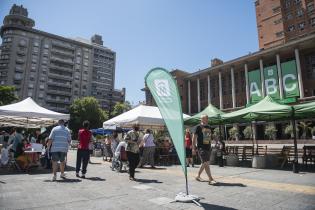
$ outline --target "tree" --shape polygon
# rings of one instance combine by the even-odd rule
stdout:
[[[15,95],[14,90],[15,92],[15,87],[11,86],[0,86],[0,104],[1,106],[4,105],[10,104],[16,100],[18,99]]]
[[[121,102],[117,102],[114,107],[113,112],[111,114],[112,118],[113,117],[117,116],[125,112],[130,110],[132,108],[130,104],[131,103],[127,101],[123,103]]]
[[[302,139],[306,139],[307,135],[311,130],[311,124],[313,124],[309,122],[305,122],[301,121],[302,122],[299,122],[298,126],[300,127],[302,131],[302,135],[301,137]]]
[[[243,132],[245,139],[252,139],[253,135],[252,129],[251,126],[246,126],[246,127],[243,131]]]
[[[276,136],[277,130],[274,125],[270,125],[266,126],[265,130],[265,134],[268,138],[270,140],[275,140]]]
[[[74,101],[70,107],[70,119],[69,126],[75,136],[76,136],[78,131],[82,126],[83,121],[88,120],[90,123],[90,127],[93,128],[97,128],[102,127],[102,123],[106,120],[108,119],[108,113],[101,109],[98,100],[93,97],[85,97],[78,99],[74,100]]]

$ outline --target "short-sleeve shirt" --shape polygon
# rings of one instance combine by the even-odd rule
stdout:
[[[51,152],[68,152],[69,144],[71,140],[71,135],[69,131],[65,126],[61,125],[54,127],[51,132],[49,138],[50,139],[52,140]]]
[[[196,136],[197,134],[197,148],[200,148],[206,150],[210,150],[211,144],[211,130],[209,125],[203,125],[199,124],[201,125],[196,126],[195,133]]]
[[[15,152],[17,149],[17,147],[19,143],[22,143],[23,135],[19,133],[16,132],[16,133],[13,138],[13,144],[12,148]]]
[[[90,131],[86,129],[80,129],[79,132],[78,137],[79,135],[79,142],[78,149],[85,150],[89,150],[89,144],[91,140],[92,135],[91,131]]]
[[[124,138],[127,142],[127,146],[126,151],[129,151],[135,153],[139,153],[139,148],[138,143],[139,139],[139,135],[136,131],[132,130],[130,131],[126,134],[125,138]],[[132,141],[130,142],[127,141]]]

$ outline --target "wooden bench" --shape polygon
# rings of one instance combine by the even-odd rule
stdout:
[[[259,146],[256,146],[255,150],[255,154],[258,155],[266,155],[267,153],[267,146],[257,145]]]
[[[278,160],[281,165],[281,168],[283,168],[286,163],[292,162],[292,160],[290,158],[290,152],[292,147],[290,146],[283,146],[283,148],[268,148],[267,150],[267,154],[270,154],[277,155]]]
[[[306,165],[307,167],[308,162],[312,164],[312,163],[315,164],[315,146],[304,146],[303,149],[302,159],[303,165]]]

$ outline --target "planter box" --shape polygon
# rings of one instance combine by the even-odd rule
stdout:
[[[212,149],[210,155],[210,163],[211,165],[215,165],[217,161],[216,160],[217,150],[216,149]]]
[[[267,154],[266,157],[266,166],[267,168],[271,168],[271,169],[279,167],[278,155],[274,154]]]
[[[252,164],[252,168],[255,168],[262,169],[266,168],[266,156],[259,156],[255,155],[254,157],[253,155]]]
[[[237,155],[235,154],[228,154],[230,155],[226,155],[226,165],[229,166],[239,166],[239,160]]]

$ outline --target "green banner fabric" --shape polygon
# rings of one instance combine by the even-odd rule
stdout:
[[[251,103],[256,103],[262,99],[261,81],[260,70],[258,70],[260,69],[248,72],[248,82],[249,86],[250,100]]]
[[[284,98],[294,97],[298,97],[300,95],[299,92],[299,88],[297,74],[296,64],[295,60],[294,60],[286,62],[282,63],[281,62],[282,78],[283,82]]]
[[[148,72],[145,78],[146,84],[154,98],[164,120],[169,132],[175,147],[184,173],[187,178],[187,171],[185,159],[186,153],[184,146],[184,136],[183,117],[181,103],[179,95],[178,88],[171,74],[166,70],[162,68],[154,68]]]
[[[272,65],[274,66],[269,66],[264,68],[264,74],[266,95],[268,95],[274,99],[279,100],[280,98],[279,87],[279,83],[277,67],[276,65]]]

